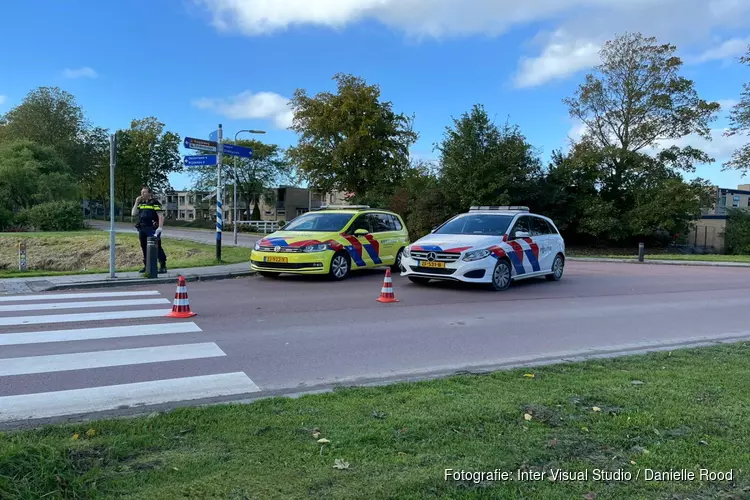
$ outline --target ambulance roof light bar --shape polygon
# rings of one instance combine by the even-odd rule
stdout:
[[[372,207],[365,205],[323,205],[320,210],[354,210],[369,209]]]

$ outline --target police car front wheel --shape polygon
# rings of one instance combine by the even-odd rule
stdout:
[[[494,268],[492,276],[491,288],[497,291],[503,291],[508,289],[511,284],[511,269],[509,263],[505,260],[499,260]]]

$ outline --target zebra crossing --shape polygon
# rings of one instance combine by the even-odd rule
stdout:
[[[154,290],[140,291],[42,294],[0,297],[0,423],[91,414],[106,411],[250,394],[261,390],[244,372],[233,370],[225,352],[215,343],[203,338],[203,331],[195,322],[164,318],[171,310],[171,301]]]

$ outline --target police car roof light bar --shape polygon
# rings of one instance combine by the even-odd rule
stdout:
[[[493,210],[502,211],[519,211],[528,212],[530,207],[524,206],[472,206],[469,211],[495,211]]]

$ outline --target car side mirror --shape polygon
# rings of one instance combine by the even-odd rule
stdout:
[[[368,232],[366,229],[357,229],[356,231],[355,229],[354,235],[359,237],[360,236],[365,236],[369,234],[369,230]]]
[[[519,239],[528,238],[530,237],[530,233],[522,231],[516,231],[514,235],[514,239]]]

